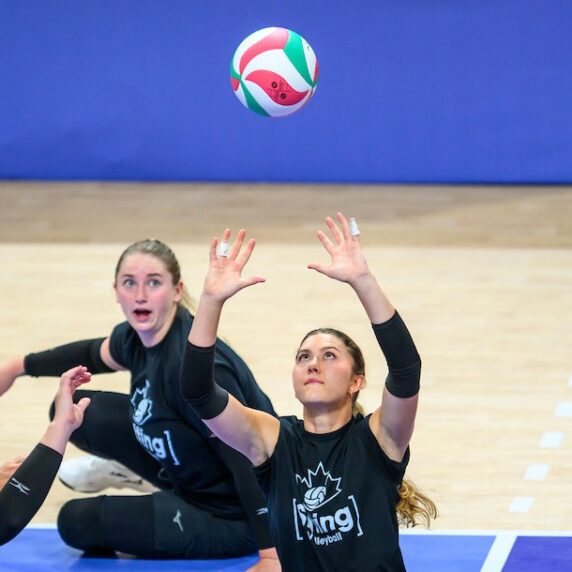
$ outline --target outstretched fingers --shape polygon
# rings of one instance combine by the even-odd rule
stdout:
[[[205,282],[205,291],[222,299],[226,299],[245,287],[266,281],[260,276],[243,277],[242,273],[252,254],[256,243],[254,239],[246,240],[246,233],[245,229],[240,229],[235,238],[231,241],[231,232],[228,228],[223,232],[221,241],[216,237],[211,241],[210,252],[210,269]]]

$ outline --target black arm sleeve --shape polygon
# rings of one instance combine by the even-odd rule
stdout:
[[[217,416],[225,409],[228,402],[228,392],[215,383],[213,375],[214,365],[215,345],[204,349],[187,342],[180,373],[180,389],[183,396],[193,408],[201,419],[210,419]]]
[[[418,393],[420,384],[421,360],[411,336],[400,315],[396,311],[393,317],[381,324],[372,325],[375,335],[387,361],[389,371],[386,381],[386,386],[389,392],[396,397],[405,398],[412,397]]]
[[[6,484],[0,492],[0,545],[4,544],[12,539],[26,526],[36,513],[46,498],[60,465],[62,457],[58,452],[42,444],[38,444]]]
[[[253,529],[259,546],[259,550],[276,546],[271,534],[265,497],[257,482],[249,460],[239,452],[226,445],[218,439],[212,439],[212,444],[221,459],[231,471],[236,490]]]
[[[105,364],[101,358],[100,353],[100,349],[105,338],[97,338],[95,339],[83,340],[52,348],[48,350],[36,353],[31,353],[25,356],[24,361],[25,373],[32,376],[59,376],[65,371],[78,365],[84,365],[92,374],[103,373],[108,373],[114,371]]]

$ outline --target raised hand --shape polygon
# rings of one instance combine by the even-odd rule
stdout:
[[[308,264],[308,268],[313,269],[329,277],[346,283],[353,284],[362,277],[369,275],[368,265],[363,252],[358,234],[352,234],[348,221],[342,213],[336,213],[337,223],[330,217],[326,217],[326,223],[331,235],[330,239],[321,229],[317,233],[318,238],[332,259],[329,265],[314,263]]]
[[[62,374],[58,391],[55,397],[55,415],[53,420],[53,424],[60,425],[62,429],[69,432],[69,434],[79,427],[83,421],[84,413],[90,402],[89,398],[83,398],[77,404],[73,403],[72,397],[78,387],[90,381],[91,377],[91,373],[83,366],[78,366],[69,370]]]
[[[202,294],[220,302],[223,302],[242,289],[265,281],[265,279],[259,276],[243,277],[242,272],[248,261],[255,247],[255,240],[251,239],[244,245],[246,233],[243,228],[239,231],[234,242],[230,244],[231,230],[226,228],[221,242],[216,236],[211,242],[210,253],[210,262],[209,269],[205,278]]]

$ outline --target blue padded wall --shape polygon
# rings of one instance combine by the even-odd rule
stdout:
[[[331,182],[571,183],[572,177],[572,3],[568,0],[398,0],[292,0],[204,1],[192,0],[3,0],[0,4],[0,179]],[[321,74],[314,100],[296,115],[280,119],[263,118],[243,108],[231,91],[228,71],[233,50],[247,34],[270,25],[290,27],[310,41],[319,59]]]

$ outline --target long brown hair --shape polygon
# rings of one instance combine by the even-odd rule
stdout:
[[[399,499],[396,506],[397,517],[399,525],[405,527],[412,527],[422,524],[429,528],[432,519],[438,518],[438,511],[434,502],[427,496],[411,481],[404,478],[398,489]],[[302,340],[300,346],[310,337],[317,334],[324,334],[336,336],[344,345],[351,357],[353,362],[352,375],[363,375],[365,385],[365,360],[362,352],[358,345],[346,334],[333,328],[317,328],[307,333]],[[359,414],[365,416],[365,411],[363,407],[357,400],[359,391],[352,395],[352,413],[354,417]]]
[[[172,278],[172,283],[175,287],[181,280],[181,272],[179,263],[173,251],[164,243],[156,239],[145,239],[132,244],[125,249],[120,256],[116,265],[114,277],[116,281],[122,265],[126,257],[136,253],[148,254],[153,256],[161,261]],[[183,307],[194,313],[196,308],[196,304],[186,288],[184,286],[182,298],[178,303],[179,307]]]

